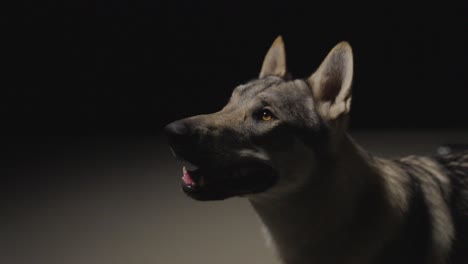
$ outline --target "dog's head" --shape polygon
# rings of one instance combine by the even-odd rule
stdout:
[[[182,186],[185,193],[198,200],[217,200],[235,196],[247,196],[276,195],[289,192],[301,187],[305,181],[318,177],[321,164],[320,159],[333,149],[333,145],[342,137],[351,101],[351,86],[353,71],[353,61],[351,48],[348,43],[343,42],[334,47],[316,71],[308,79],[289,79],[286,67],[286,57],[282,38],[278,37],[268,51],[263,63],[259,78],[235,88],[227,105],[219,112],[191,117],[176,121],[166,126],[165,130],[172,150],[176,157],[186,162],[183,169]]]

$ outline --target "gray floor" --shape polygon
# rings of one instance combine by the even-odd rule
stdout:
[[[196,202],[186,197],[179,189],[181,166],[172,158],[163,141],[157,140],[132,144],[109,151],[98,151],[85,147],[76,155],[52,158],[37,161],[31,165],[29,179],[49,182],[37,185],[29,191],[25,188],[9,196],[2,203],[2,216],[0,228],[0,263],[11,264],[98,264],[192,263],[219,264],[242,263],[271,264],[278,263],[265,247],[256,216],[245,200],[235,198],[220,202]],[[450,142],[468,142],[468,131],[448,132],[391,132],[353,133],[356,139],[371,151],[382,156],[397,156],[414,153],[421,154],[433,154],[438,145]]]

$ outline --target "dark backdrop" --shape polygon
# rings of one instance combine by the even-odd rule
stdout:
[[[289,68],[295,77],[307,77],[319,64],[330,49],[341,40],[348,40],[354,49],[355,57],[354,97],[351,127],[357,129],[424,128],[468,128],[466,105],[468,48],[468,10],[462,2],[425,3],[421,5],[374,4],[362,5],[333,3],[325,4],[320,1],[192,1],[188,0],[166,1],[148,1],[103,0],[98,2],[80,1],[55,2],[51,1],[23,1],[19,15],[5,11],[2,56],[3,71],[0,109],[5,131],[15,135],[87,135],[115,133],[158,134],[163,125],[175,119],[194,114],[215,111],[224,105],[234,87],[257,76],[265,53],[276,36],[282,34],[286,44]]]

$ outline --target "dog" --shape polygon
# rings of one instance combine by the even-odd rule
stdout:
[[[450,264],[468,264],[468,151],[464,149],[431,156],[410,156],[402,158],[386,159],[374,156],[358,145],[346,132],[352,99],[353,53],[349,43],[341,42],[332,49],[314,73],[306,79],[292,79],[287,70],[284,43],[280,35],[267,52],[258,78],[235,88],[226,106],[217,113],[194,116],[170,123],[165,128],[170,147],[176,157],[187,163],[183,169],[182,188],[187,195],[197,200],[220,200],[232,197],[245,197],[255,209],[272,240],[278,256],[284,264],[323,264],[327,263],[364,264]]]

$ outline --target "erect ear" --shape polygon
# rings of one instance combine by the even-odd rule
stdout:
[[[286,68],[286,57],[283,39],[279,35],[275,40],[265,56],[262,67],[259,77],[260,78],[267,76],[276,76],[282,78],[286,76],[287,69]]]
[[[324,119],[328,120],[332,120],[336,119],[340,116],[346,114],[350,111],[351,97],[351,88],[353,73],[353,56],[351,47],[348,42],[339,42],[329,53],[317,70],[307,80],[312,89],[313,95],[318,107],[317,109]]]

